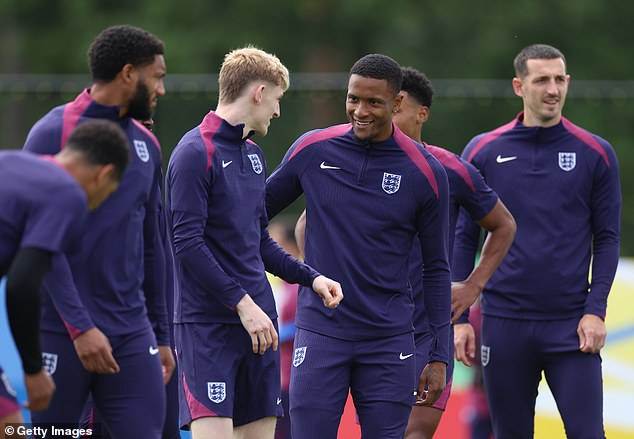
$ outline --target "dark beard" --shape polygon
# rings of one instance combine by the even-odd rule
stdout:
[[[139,80],[134,94],[128,104],[128,109],[127,116],[139,120],[147,120],[152,118],[152,110],[150,102],[149,90],[143,81]]]

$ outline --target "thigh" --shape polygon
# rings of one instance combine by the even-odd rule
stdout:
[[[414,340],[412,332],[371,341],[357,342],[351,376],[351,390],[364,438],[383,438],[402,437],[405,431],[413,402],[415,398],[414,394],[418,380],[416,373],[416,362],[413,354],[415,350]]]
[[[541,362],[534,335],[534,325],[539,323],[487,316],[483,316],[481,359],[483,377],[491,414],[493,428],[496,439],[507,439],[532,438],[534,429],[534,412],[538,385],[541,378]]]
[[[149,329],[140,333],[117,337],[110,337],[113,348],[113,355],[121,368],[118,374],[98,374],[91,389],[94,403],[112,437],[118,439],[143,437],[148,439],[161,437],[165,413],[165,389],[162,377],[162,369],[153,332]]]
[[[241,326],[235,325],[234,331],[236,332],[234,339],[242,339],[243,350],[236,375],[233,422],[234,427],[243,426],[264,419],[268,420],[257,423],[258,428],[270,425],[270,418],[274,419],[283,416],[283,410],[281,394],[280,357],[279,351],[267,349],[263,355],[255,354],[249,348],[251,341],[247,333]],[[277,331],[277,321],[273,321],[274,325]]]
[[[350,382],[350,368],[352,353],[352,342],[336,339],[299,328],[295,336],[293,360],[291,371],[290,392],[290,408],[292,437],[323,439],[336,438],[340,419],[347,399]]]
[[[546,379],[551,390],[563,420],[567,436],[574,439],[589,438],[604,438],[603,419],[603,403],[601,358],[599,354],[589,354],[581,352],[578,348],[578,337],[576,333],[578,319],[567,320],[550,322],[547,328],[542,331],[543,343],[546,348],[544,370]]]
[[[68,334],[45,331],[40,331],[40,338],[43,354],[43,364],[54,381],[56,389],[50,404],[46,410],[32,413],[32,419],[34,423],[54,423],[77,424],[80,418],[82,410],[88,397],[93,376],[84,369],[77,355],[72,342]]]

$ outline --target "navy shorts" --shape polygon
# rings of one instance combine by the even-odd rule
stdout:
[[[252,353],[252,340],[242,325],[209,323],[186,323],[175,325],[176,351],[180,368],[179,379],[180,428],[187,428],[192,421],[204,417],[214,416],[232,418],[234,426],[244,425],[266,417],[283,417],[283,408],[281,403],[280,360],[279,351],[274,351],[270,348],[262,355]],[[274,324],[277,331],[277,320]]]
[[[402,438],[409,418],[411,407],[415,400],[414,394],[418,380],[415,374],[415,348],[413,334],[408,333],[377,339],[358,341],[341,340],[299,328],[295,337],[293,363],[291,370],[290,397],[290,412],[293,437],[312,438],[325,438],[336,437],[340,419],[350,390],[352,395],[364,438]]]
[[[442,411],[446,409],[447,403],[451,392],[454,363],[453,355],[454,351],[453,342],[453,325],[450,332],[449,357],[446,373],[446,385],[438,400],[431,406]],[[432,339],[431,334],[427,333],[415,335],[416,353],[416,365],[417,377],[420,377],[423,370],[429,361],[429,355]]]

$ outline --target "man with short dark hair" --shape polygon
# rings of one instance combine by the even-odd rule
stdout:
[[[6,294],[7,312],[11,329],[23,366],[29,409],[33,411],[44,410],[48,405],[56,386],[43,365],[39,337],[40,305],[39,292],[44,276],[51,268],[54,259],[61,257],[62,253],[75,250],[79,243],[87,211],[96,209],[117,187],[128,162],[127,138],[116,125],[105,121],[84,124],[73,132],[68,141],[67,148],[53,156],[40,157],[23,152],[0,152],[0,206],[0,277],[7,275]],[[3,376],[0,386],[0,425],[23,421],[15,396]]]
[[[490,132],[478,135],[466,146],[462,156],[479,169],[489,185],[497,192],[517,221],[517,235],[505,259],[484,288],[482,298],[482,365],[495,438],[533,438],[535,401],[539,382],[543,372],[558,406],[568,438],[604,438],[601,358],[599,353],[605,342],[606,332],[604,321],[608,296],[618,264],[621,202],[618,163],[613,149],[607,141],[575,125],[561,115],[570,81],[563,53],[550,45],[537,44],[523,49],[515,59],[514,93],[523,99],[523,111],[512,121]],[[457,274],[469,272],[473,264],[479,230],[468,218],[460,217],[453,262]]]
[[[158,98],[165,93],[163,81],[166,72],[163,44],[156,36],[142,29],[130,26],[113,26],[99,33],[88,52],[93,84],[72,102],[55,108],[34,125],[25,143],[25,149],[44,154],[57,152],[64,149],[69,132],[76,126],[88,120],[105,119],[119,124],[129,139],[131,162],[122,179],[120,187],[104,205],[89,216],[82,251],[68,259],[82,303],[57,303],[54,288],[65,280],[55,279],[43,284],[46,291],[41,334],[45,355],[59,390],[47,411],[34,415],[34,421],[77,423],[88,394],[92,394],[97,409],[113,438],[132,437],[158,438],[161,434],[165,408],[164,382],[169,380],[174,362],[170,349],[164,287],[165,258],[164,238],[158,230],[163,209],[161,192],[162,182],[160,145],[154,135],[135,119],[149,120]],[[103,356],[113,356],[116,364],[101,368],[94,360]]]
[[[452,286],[452,309],[455,323],[449,339],[453,339],[455,327],[456,358],[469,366],[475,355],[475,336],[474,331],[463,312],[477,300],[482,289],[504,257],[513,240],[515,229],[514,220],[495,192],[488,187],[476,168],[456,155],[442,148],[424,143],[421,139],[421,131],[430,114],[434,91],[430,81],[423,73],[409,67],[403,69],[403,83],[401,87],[402,102],[393,118],[395,124],[408,136],[424,146],[443,166],[448,175],[450,193],[449,222],[449,249],[450,261],[452,256],[455,226],[460,209],[464,209],[471,218],[487,230],[488,236],[478,265],[463,282],[455,282]],[[432,406],[417,405],[413,407],[405,437],[409,439],[432,438],[447,404],[452,385],[453,361],[450,360],[447,376],[447,385],[440,397]],[[417,301],[413,317],[417,357],[417,373],[421,374],[428,361],[430,337],[429,324],[426,311],[421,301]],[[420,249],[414,246],[410,258],[410,281],[415,299],[424,292],[422,286]],[[450,343],[450,352],[453,347]]]
[[[271,218],[304,192],[307,214],[305,257],[307,263],[341,282],[347,298],[335,311],[319,307],[315,297],[301,287],[299,293],[293,366],[291,371],[290,404],[293,438],[335,438],[349,389],[355,403],[364,438],[402,438],[416,393],[422,404],[432,405],[445,386],[445,373],[449,358],[450,283],[447,246],[448,216],[448,186],[446,172],[423,146],[410,139],[391,122],[402,98],[399,94],[402,81],[401,67],[392,59],[382,54],[371,54],[360,59],[351,67],[346,102],[346,109],[350,123],[305,133],[293,144],[280,165],[267,181],[267,210]],[[413,303],[408,278],[408,254],[413,245],[421,245],[424,276],[424,302],[429,316],[431,337],[429,363],[419,380],[416,374],[412,319]]]

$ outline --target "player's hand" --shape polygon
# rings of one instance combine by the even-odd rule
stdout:
[[[598,316],[591,314],[585,314],[581,319],[578,325],[577,331],[580,342],[580,350],[585,353],[590,353],[597,354],[604,347],[607,333],[605,322]]]
[[[175,368],[175,361],[172,353],[171,346],[167,345],[158,345],[159,355],[162,366],[163,378],[164,383],[167,384],[170,380]]]
[[[252,349],[254,353],[262,355],[268,348],[272,346],[275,352],[278,347],[278,335],[272,322],[268,316],[251,298],[247,293],[236,306],[237,311],[243,326],[251,337],[252,345]]]
[[[321,275],[314,279],[312,286],[313,291],[321,297],[325,306],[332,309],[337,307],[343,298],[343,294],[341,286],[338,282]]]
[[[85,369],[90,372],[109,374],[118,373],[120,369],[112,354],[112,348],[107,337],[97,328],[93,327],[79,335],[73,342],[75,349],[80,360]]]
[[[419,383],[417,388],[416,405],[425,406],[432,406],[440,396],[446,385],[446,364],[442,362],[432,361],[427,364],[424,369],[419,378]]]
[[[24,407],[32,411],[40,411],[45,410],[48,406],[55,390],[55,385],[51,377],[44,369],[39,369],[41,370],[34,374],[25,374],[24,378],[28,401],[28,402],[24,404]]]
[[[455,359],[461,362],[467,366],[471,366],[474,359],[475,361],[476,353],[475,332],[472,325],[469,323],[460,323],[454,325],[454,349]]]
[[[482,291],[479,287],[468,282],[463,281],[461,282],[452,282],[452,301],[451,306],[452,316],[451,323],[453,323],[476,301]]]

